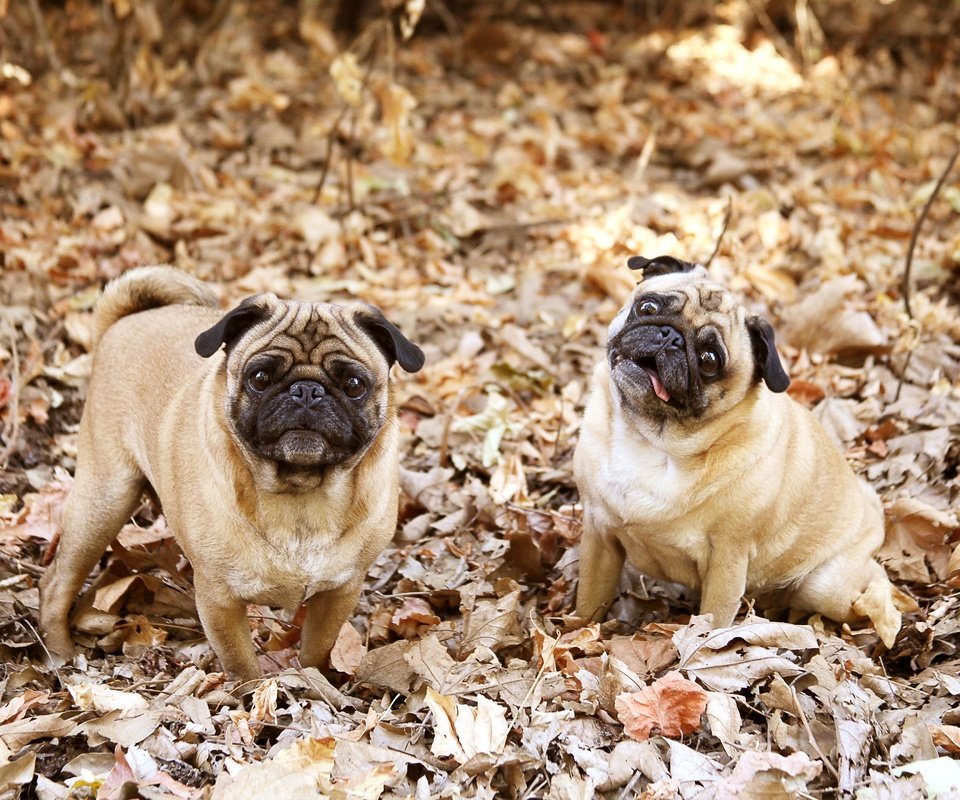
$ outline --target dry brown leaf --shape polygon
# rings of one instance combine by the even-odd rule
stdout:
[[[861,297],[867,288],[853,274],[825,282],[817,291],[795,304],[784,309],[781,330],[785,340],[796,347],[823,353],[854,352],[878,352],[887,346],[887,338],[870,315],[855,308],[850,298],[855,295]]]
[[[392,82],[376,82],[372,88],[380,104],[383,121],[388,128],[389,136],[384,147],[384,154],[394,163],[400,165],[408,165],[415,148],[415,141],[410,123],[411,112],[416,108],[416,101],[411,93],[404,87]]]
[[[135,788],[139,783],[121,747],[117,745],[115,749],[115,764],[100,787],[97,793],[97,800],[124,800],[129,796],[130,784]]]
[[[820,761],[813,761],[804,753],[798,752],[785,757],[776,753],[748,750],[741,755],[732,774],[718,782],[716,800],[792,800],[807,790],[807,783],[817,777],[823,769]]]
[[[413,681],[416,677],[416,673],[405,660],[405,654],[410,650],[412,643],[404,640],[392,643],[382,647],[369,650],[364,656],[354,675],[358,681],[405,694],[409,693]]]
[[[72,485],[72,479],[49,481],[39,492],[26,494],[23,499],[24,507],[19,516],[18,524],[0,529],[0,544],[21,539],[33,538],[49,541],[55,537],[60,527],[64,503]]]
[[[481,645],[495,651],[504,647],[517,644],[523,641],[524,637],[519,624],[518,614],[520,591],[513,591],[495,601],[487,600],[478,600],[472,609],[465,612],[464,633],[462,648],[463,654],[468,654]]]
[[[937,510],[916,497],[900,497],[886,509],[886,534],[884,544],[877,556],[894,576],[906,580],[921,582],[945,579],[951,572],[950,562],[953,548],[950,543],[960,530],[956,514]]]
[[[345,52],[337,56],[330,65],[329,72],[334,81],[337,90],[343,100],[353,107],[359,107],[362,98],[363,78],[356,56],[351,52]]]
[[[148,700],[135,692],[116,690],[102,684],[90,683],[80,683],[66,687],[73,700],[76,707],[82,710],[92,709],[101,713],[115,711],[130,712],[134,713],[146,710],[149,706]]]
[[[651,638],[638,633],[631,636],[614,636],[605,642],[606,652],[618,658],[640,676],[658,673],[668,666],[675,663],[678,655],[676,647],[670,638],[663,637]]]
[[[5,791],[9,791],[11,786],[20,786],[31,783],[34,777],[36,758],[36,752],[29,752],[18,758],[8,761],[0,766],[0,786]]]
[[[289,747],[282,749],[273,759],[247,765],[232,775],[226,770],[220,772],[210,800],[268,800],[279,798],[286,800],[316,800],[330,790],[336,742],[331,738],[318,739],[306,738],[294,742]]]
[[[45,704],[49,699],[49,692],[28,689],[21,694],[15,696],[0,708],[0,725],[22,719],[28,711],[37,706]]]
[[[953,725],[937,725],[935,726],[930,726],[930,729],[934,744],[944,749],[950,754],[960,755],[960,727]]]
[[[670,737],[676,737],[699,730],[702,716],[707,706],[707,693],[698,685],[684,678],[677,672],[669,672],[665,676],[639,691],[619,694],[616,699],[616,710],[626,733],[641,742],[655,733]]]
[[[351,676],[355,674],[367,651],[361,636],[349,621],[343,623],[337,639],[331,652],[330,659],[331,666],[338,671]]]
[[[738,740],[742,724],[742,720],[735,697],[727,693],[707,692],[706,717],[709,730],[720,742],[727,755],[733,757],[741,751]]]
[[[426,601],[418,597],[409,597],[404,599],[402,604],[394,613],[391,619],[391,628],[404,638],[412,639],[421,636],[430,628],[438,624],[440,620]]]
[[[250,720],[268,724],[275,724],[277,720],[278,686],[276,679],[269,678],[260,682],[254,691]]]

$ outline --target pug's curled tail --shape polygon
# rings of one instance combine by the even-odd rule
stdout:
[[[127,271],[106,286],[96,306],[94,314],[94,346],[98,343],[108,328],[124,316],[157,307],[180,304],[219,307],[218,298],[210,288],[199,280],[176,268],[160,266],[147,266]]]

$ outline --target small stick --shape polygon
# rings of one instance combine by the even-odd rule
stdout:
[[[731,194],[728,198],[721,229],[716,240],[715,247],[703,266],[707,269],[719,252],[723,238],[726,232],[732,216],[733,199]]]
[[[913,230],[907,253],[904,273],[901,286],[901,292],[903,296],[906,313],[911,320],[913,316],[910,302],[911,280],[911,275],[914,251],[920,230],[926,218],[933,203],[939,194],[960,153],[960,145],[958,145],[937,182],[930,196],[923,207],[918,217]]]
[[[790,689],[795,709],[799,720],[814,750],[820,757],[830,773],[839,783],[839,775],[838,771],[822,751],[815,737],[804,712],[800,704],[798,696],[795,688],[791,686]]]
[[[0,467],[5,469],[8,464],[8,460],[18,447],[19,423],[19,400],[22,377],[20,373],[20,363],[16,337],[13,331],[9,329],[5,329],[11,345],[11,362],[10,395],[8,399],[8,409],[9,419],[2,432],[5,444],[0,452]]]
[[[327,178],[331,164],[333,151],[335,146],[337,132],[342,121],[349,107],[346,103],[344,103],[336,119],[331,127],[327,137],[327,147],[320,177],[314,193],[312,202],[316,204],[319,200]]]
[[[903,277],[901,284],[901,293],[903,297],[905,310],[909,320],[914,318],[910,301],[911,287],[911,277],[914,252],[921,228],[933,203],[939,194],[960,154],[960,144],[951,157],[919,215],[913,229],[907,252]],[[899,400],[906,373],[912,360],[913,349],[909,349],[899,375],[897,390],[894,399],[894,403]]]
[[[63,72],[63,65],[57,54],[46,25],[39,5],[38,0],[29,0],[29,7],[39,39],[47,57],[49,64],[58,75]]]

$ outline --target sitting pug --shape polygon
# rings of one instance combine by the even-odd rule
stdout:
[[[73,653],[67,614],[86,577],[138,505],[148,483],[157,493],[168,523],[193,567],[198,612],[206,634],[225,669],[245,681],[260,675],[246,614],[247,603],[292,607],[307,601],[300,656],[302,665],[325,666],[341,626],[355,607],[367,569],[394,534],[398,509],[399,434],[389,372],[394,362],[412,372],[423,367],[424,354],[376,309],[360,303],[341,305],[281,300],[269,293],[249,298],[224,315],[210,289],[186,274],[166,266],[131,270],[107,286],[95,312],[97,347],[80,429],[75,483],[66,504],[58,552],[41,583],[41,626],[48,649],[68,659]]]
[[[855,474],[812,414],[784,393],[790,383],[777,354],[772,327],[762,318],[750,315],[726,289],[710,281],[704,268],[665,256],[652,259],[631,258],[628,267],[643,270],[643,279],[610,326],[606,360],[596,367],[574,460],[574,471],[584,509],[576,615],[585,620],[601,619],[616,596],[624,558],[649,575],[701,589],[701,613],[710,614],[718,627],[732,624],[745,594],[772,595],[784,605],[822,614],[841,622],[869,616],[885,646],[891,646],[902,622],[896,603],[908,604],[873,557],[884,539],[882,508],[875,492]]]

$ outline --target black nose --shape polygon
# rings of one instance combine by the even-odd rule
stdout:
[[[658,330],[661,346],[664,349],[684,349],[684,340],[682,335],[674,328],[670,326],[661,326]]]
[[[304,406],[311,407],[319,403],[325,395],[326,391],[322,385],[314,381],[305,380],[295,382],[289,386],[289,394],[298,402]]]

